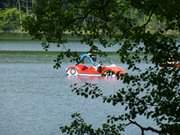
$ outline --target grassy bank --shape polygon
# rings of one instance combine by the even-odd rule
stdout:
[[[20,33],[12,32],[0,32],[0,41],[23,41],[36,40],[31,37],[33,36],[31,36],[27,33],[22,33],[18,32]],[[74,36],[74,37],[70,34],[66,34],[65,37],[67,40],[72,41],[79,41],[80,39],[80,37]],[[167,33],[166,35],[176,39],[180,39],[180,34],[172,31],[172,32]]]
[[[0,33],[0,41],[4,40],[8,41],[6,40],[10,41],[9,40],[15,41],[20,40],[32,40],[32,37],[27,33],[12,33],[10,32],[6,33],[2,32],[4,33]]]
[[[11,41],[23,41],[36,40],[31,37],[33,36],[31,36],[27,33],[23,33],[9,32],[0,32],[0,41],[8,41],[6,40]],[[66,38],[70,41],[78,41],[81,39],[78,37],[73,37],[69,34],[64,35],[67,36],[64,38]]]

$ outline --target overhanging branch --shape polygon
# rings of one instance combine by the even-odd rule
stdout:
[[[164,132],[160,131],[162,130],[158,130],[154,128],[150,127],[144,127],[135,121],[129,119],[129,123],[125,126],[128,126],[132,124],[135,125],[140,128],[141,132],[141,135],[145,135],[144,132],[147,131],[151,131],[159,134]]]

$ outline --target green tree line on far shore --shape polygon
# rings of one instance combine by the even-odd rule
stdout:
[[[20,18],[21,14],[16,8],[8,8],[4,9],[0,9],[0,31],[3,32],[17,32],[21,31],[21,22]]]
[[[32,3],[35,1],[27,0],[1,0],[0,3],[0,32],[23,32],[22,23],[23,18],[32,11]]]
[[[18,6],[12,6],[9,2],[9,7],[7,8],[0,8],[0,32],[24,32],[22,25],[22,22],[25,17],[29,15],[33,15],[33,8],[31,12],[26,12],[25,10],[19,9],[18,10]],[[151,32],[154,32],[163,28],[165,28],[166,25],[163,19],[159,19],[157,16],[153,16],[152,15],[151,20],[147,25],[147,29]],[[130,9],[126,14],[132,18],[136,19],[139,25],[144,23],[147,21],[148,17],[147,15],[142,12],[140,13],[135,9]],[[173,30],[169,30],[164,33],[164,34],[168,34],[174,36],[178,36],[179,34],[179,32],[175,29]],[[34,5],[34,7],[37,7],[39,5]],[[38,3],[33,2],[36,4]]]

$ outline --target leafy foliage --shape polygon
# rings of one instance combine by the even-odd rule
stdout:
[[[90,124],[88,125],[81,117],[79,113],[74,113],[76,114],[72,114],[72,117],[74,120],[71,124],[70,126],[65,126],[60,128],[63,134],[64,133],[71,134],[86,135],[84,134],[92,135],[96,134],[97,135],[121,135],[121,131],[123,130],[123,125],[120,124],[118,125],[107,123],[102,124],[102,127],[97,129],[94,129]]]
[[[6,9],[0,9],[0,29],[1,31],[5,31],[5,32],[17,30],[19,27],[20,29],[20,24],[19,15],[20,15],[19,11],[15,8],[10,8]]]
[[[50,1],[38,0],[34,10],[34,14],[28,16],[24,22],[24,27],[34,38],[42,40],[47,43],[54,42],[61,46],[61,43],[68,41],[65,36],[67,33],[73,36],[77,36],[84,42],[93,47],[95,41],[101,43],[102,46],[109,47],[119,44],[119,49],[116,53],[120,56],[122,62],[128,64],[130,69],[132,69],[135,73],[127,75],[121,78],[125,86],[115,93],[108,96],[103,95],[102,91],[94,84],[87,83],[79,88],[75,84],[73,87],[73,92],[84,97],[102,98],[102,102],[110,103],[115,106],[120,103],[125,109],[123,114],[119,116],[109,116],[105,127],[103,126],[99,130],[88,124],[78,115],[80,114],[74,116],[74,121],[68,126],[61,127],[62,133],[73,134],[121,134],[122,128],[131,124],[135,125],[141,129],[141,134],[144,135],[145,131],[150,131],[165,135],[175,135],[179,133],[180,117],[179,113],[180,111],[180,69],[175,67],[167,67],[166,64],[164,68],[160,69],[159,65],[168,61],[172,57],[176,62],[180,61],[180,46],[176,39],[171,37],[166,33],[170,30],[179,31],[180,26],[179,13],[179,0],[166,0],[165,2],[161,0],[110,0],[52,0]],[[144,116],[155,121],[159,129],[156,129],[152,127],[145,127],[139,124],[135,121],[137,116]],[[159,23],[164,25],[153,31],[149,30],[149,25],[154,17],[158,24]],[[145,61],[150,63],[154,66],[150,66],[141,72],[137,65],[140,63]],[[55,67],[57,68],[61,63],[64,57],[62,54],[58,56]],[[74,57],[69,49],[65,54],[66,56],[75,58]],[[121,125],[120,127],[114,126],[117,124]],[[112,125],[108,125],[109,121]]]

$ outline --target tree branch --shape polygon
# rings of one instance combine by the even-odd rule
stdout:
[[[153,14],[153,7],[152,10],[149,11],[150,13],[148,20],[140,27],[145,27],[150,21]]]
[[[156,129],[155,129],[151,127],[144,127],[140,125],[140,124],[135,121],[129,119],[129,123],[125,125],[128,126],[132,124],[133,124],[140,128],[141,130],[141,135],[144,135],[144,132],[147,131],[151,131],[159,134],[164,132],[161,131]]]

